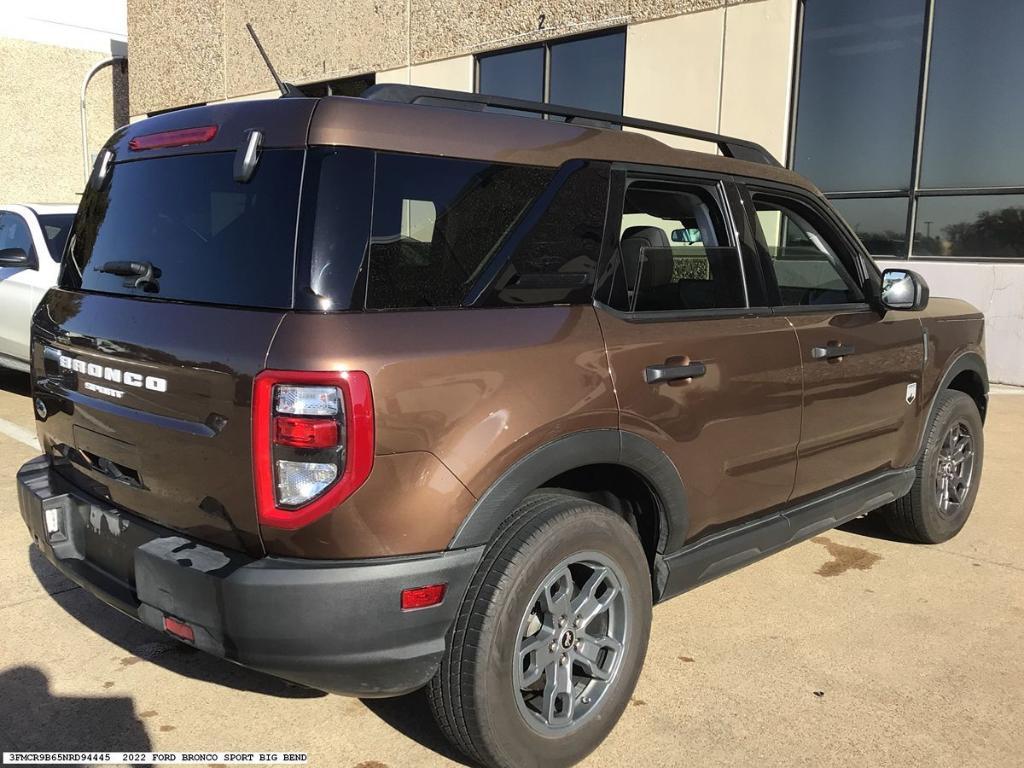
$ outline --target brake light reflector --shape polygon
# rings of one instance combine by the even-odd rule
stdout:
[[[373,407],[369,379],[365,372],[305,372],[266,370],[255,376],[253,396],[253,469],[258,515],[261,525],[290,530],[302,527],[329,513],[364,483],[372,468],[374,451]]]
[[[326,448],[335,446],[339,444],[339,425],[335,419],[319,418],[293,418],[277,416],[274,420],[274,444],[303,448]]]
[[[170,616],[165,616],[163,622],[164,629],[171,634],[183,640],[194,643],[194,631],[189,625]]]
[[[401,606],[402,610],[412,610],[429,607],[440,604],[443,600],[446,590],[446,584],[437,584],[435,585],[425,586],[403,590],[401,594]]]
[[[213,125],[181,129],[178,129],[142,135],[132,138],[129,142],[129,150],[136,151],[159,148],[170,148],[205,143],[210,141],[216,136],[219,126]]]

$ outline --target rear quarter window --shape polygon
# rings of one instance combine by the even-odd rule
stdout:
[[[159,299],[265,308],[288,308],[292,304],[296,221],[304,152],[293,150],[268,150],[263,152],[255,173],[246,184],[233,179],[233,153],[187,155],[116,163],[104,181],[87,188],[75,222],[69,253],[62,274],[62,287]],[[103,271],[110,262],[134,262],[152,265],[160,275],[149,283]]]

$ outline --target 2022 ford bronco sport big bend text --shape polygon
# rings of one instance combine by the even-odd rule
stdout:
[[[570,765],[598,745],[624,711],[645,657],[653,604],[880,507],[897,532],[919,542],[941,542],[958,533],[971,511],[981,475],[987,386],[981,314],[961,301],[929,298],[924,281],[905,269],[881,274],[820,193],[752,143],[665,126],[660,129],[717,143],[721,155],[675,150],[647,135],[597,124],[594,115],[547,105],[531,107],[566,118],[546,121],[479,107],[521,102],[387,85],[358,98],[288,98],[187,109],[139,122],[114,134],[96,164],[69,241],[60,286],[48,293],[33,320],[32,391],[43,454],[19,471],[21,511],[39,548],[59,570],[123,612],[211,653],[310,686],[357,696],[394,696],[425,686],[441,729],[470,759],[493,766]]]

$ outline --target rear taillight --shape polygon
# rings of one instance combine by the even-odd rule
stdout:
[[[369,378],[365,372],[303,372],[267,370],[255,376],[253,397],[253,466],[259,522],[263,525],[284,529],[297,529],[329,513],[366,481],[373,464],[374,442],[373,406]]]

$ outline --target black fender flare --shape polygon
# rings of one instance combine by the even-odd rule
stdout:
[[[938,406],[938,394],[948,388],[953,379],[965,371],[977,373],[983,382],[984,396],[987,401],[989,386],[986,362],[979,353],[972,351],[966,351],[957,356],[947,367],[935,390],[929,407],[927,416],[922,425],[917,442],[917,449],[915,453],[915,465],[925,450],[925,442],[929,428]],[[981,416],[984,421],[985,414],[983,409]]]
[[[459,527],[449,544],[449,549],[460,549],[488,543],[497,529],[519,503],[549,479],[570,470],[593,464],[617,464],[633,470],[646,482],[658,500],[660,523],[659,553],[672,552],[682,546],[688,530],[687,500],[685,490],[677,469],[668,456],[649,440],[634,433],[613,429],[595,429],[573,433],[549,442],[516,461],[482,495]]]

